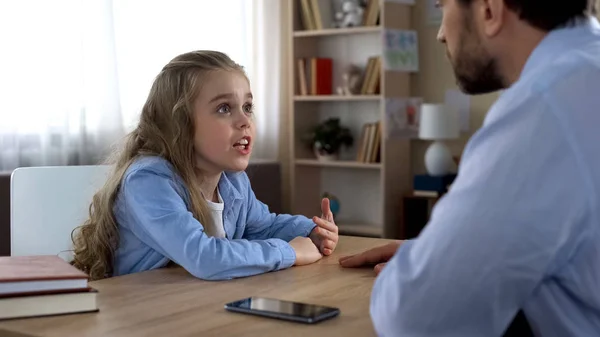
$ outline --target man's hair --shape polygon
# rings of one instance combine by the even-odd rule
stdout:
[[[534,27],[547,31],[574,23],[578,20],[584,18],[588,15],[596,13],[596,0],[504,0],[507,7],[518,14],[521,19],[527,22]],[[474,0],[457,0],[461,3],[465,5],[471,4]]]

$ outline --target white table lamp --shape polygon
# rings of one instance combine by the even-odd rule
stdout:
[[[432,140],[434,141],[428,148],[425,155],[425,164],[428,174],[432,176],[442,176],[450,173],[452,168],[453,162],[452,156],[448,148],[443,142],[443,140],[459,138],[459,126],[458,115],[456,109],[447,108],[444,104],[422,104],[420,114],[419,138],[425,140]]]

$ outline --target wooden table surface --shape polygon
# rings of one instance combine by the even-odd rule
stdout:
[[[333,255],[325,258],[314,264],[255,276],[227,281],[205,281],[195,278],[179,267],[167,268],[91,282],[91,286],[99,291],[98,300],[99,312],[14,320],[0,321],[0,336],[3,330],[40,336],[128,336],[132,337],[171,336],[286,336],[375,336],[369,313],[370,295],[375,276],[371,268],[343,269],[338,265],[339,256],[356,253],[366,249],[385,244],[389,240],[342,236]],[[224,311],[224,303],[251,296],[261,296],[338,307],[342,311],[338,317],[312,325],[284,321]]]

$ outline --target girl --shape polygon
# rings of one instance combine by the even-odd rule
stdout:
[[[198,278],[216,280],[248,276],[310,263],[332,253],[338,241],[338,232],[326,198],[322,202],[322,216],[311,219],[302,216],[276,215],[269,212],[267,206],[256,199],[245,171],[252,149],[255,131],[252,119],[253,99],[248,79],[242,68],[222,53],[213,51],[195,51],[178,56],[168,63],[157,76],[142,111],[138,127],[126,137],[125,147],[115,156],[113,173],[104,186],[93,198],[89,218],[74,234],[74,265],[88,274],[91,280],[159,268],[173,261]]]

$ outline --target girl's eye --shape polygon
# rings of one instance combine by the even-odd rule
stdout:
[[[254,104],[246,104],[244,107],[244,112],[247,113],[253,113],[254,108],[253,105]]]
[[[227,104],[222,104],[224,105],[219,106],[217,110],[218,113],[229,113],[230,111],[230,106]]]

